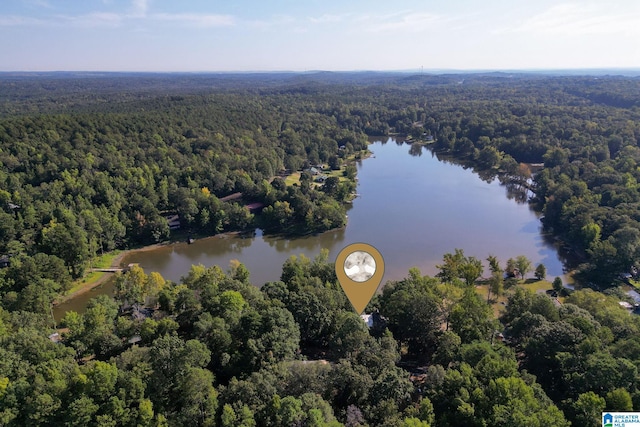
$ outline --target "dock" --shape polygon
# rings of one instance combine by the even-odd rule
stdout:
[[[92,272],[107,272],[111,273],[122,272],[126,270],[123,268],[93,268],[89,270]]]
[[[135,263],[131,263],[124,268],[113,267],[103,268],[91,268],[90,271],[93,272],[105,272],[109,273],[126,272],[130,270],[133,266],[137,266],[139,264]]]

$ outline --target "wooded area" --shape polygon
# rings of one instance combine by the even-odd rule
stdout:
[[[100,296],[83,315],[71,312],[64,318],[61,343],[52,343],[51,302],[103,252],[166,240],[171,234],[166,216],[178,214],[181,232],[207,235],[259,226],[272,233],[311,233],[344,226],[345,206],[354,190],[355,168],[344,168],[345,180],[332,177],[317,185],[310,172],[302,172],[299,182],[289,185],[279,175],[321,164],[337,170],[365,151],[368,135],[405,134],[478,170],[483,175],[534,190],[532,203],[543,212],[543,226],[563,241],[579,261],[577,277],[585,287],[604,290],[617,284],[621,273],[635,275],[640,267],[640,80],[633,78],[482,74],[481,75],[323,74],[213,75],[0,76],[0,252],[7,267],[0,269],[0,425],[149,426],[172,425],[247,426],[537,426],[599,426],[601,410],[640,410],[638,383],[640,321],[618,305],[614,292],[575,291],[559,307],[546,295],[533,295],[513,284],[503,317],[495,319],[490,306],[475,293],[478,262],[460,251],[445,255],[437,278],[412,270],[406,279],[388,284],[367,310],[377,311],[382,320],[370,330],[353,311],[339,286],[326,253],[315,260],[292,258],[283,267],[281,280],[257,288],[242,264],[228,271],[196,265],[179,285],[136,267],[118,278],[116,300]],[[498,259],[489,260],[497,293],[503,276],[533,269],[517,256],[501,267]],[[254,201],[265,206],[262,214],[253,214],[244,205]],[[544,163],[535,175],[522,163]],[[238,191],[242,199],[219,200]],[[502,330],[505,343],[495,337]]]
[[[365,311],[376,313],[370,330],[354,311],[337,283],[334,267],[325,252],[317,258],[293,257],[283,265],[281,281],[266,283],[261,290],[251,284],[249,271],[240,263],[226,273],[218,267],[194,266],[180,284],[168,283],[159,275],[134,267],[117,278],[116,300],[103,295],[93,300],[84,314],[68,312],[62,322],[62,342],[47,336],[51,330],[48,316],[24,311],[0,311],[0,422],[6,426],[41,425],[157,426],[168,425],[247,426],[549,426],[599,426],[601,410],[631,410],[640,407],[638,380],[640,318],[619,306],[617,298],[588,290],[576,291],[559,306],[544,294],[534,294],[514,284],[504,313],[498,321],[487,304],[465,280],[467,264],[475,261],[461,253],[445,255],[439,277],[427,277],[414,268],[402,281],[387,283],[381,295],[376,296]]]

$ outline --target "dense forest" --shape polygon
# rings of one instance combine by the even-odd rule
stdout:
[[[367,309],[379,320],[370,330],[350,308],[327,257],[290,259],[283,267],[280,283],[251,283],[247,268],[237,264],[229,271],[195,266],[179,285],[136,268],[118,277],[116,300],[101,296],[81,315],[70,311],[64,319],[60,343],[52,343],[51,304],[103,252],[164,241],[172,236],[167,217],[179,217],[179,235],[206,235],[260,227],[271,233],[314,233],[345,225],[345,208],[355,188],[355,160],[366,153],[368,135],[399,135],[510,184],[532,191],[531,203],[542,212],[544,227],[564,243],[578,261],[576,276],[585,287],[602,291],[619,283],[621,275],[637,276],[640,263],[640,78],[489,74],[437,76],[369,73],[357,74],[310,73],[253,75],[1,75],[0,83],[0,235],[0,425],[55,425],[422,426],[599,425],[600,410],[640,410],[638,387],[638,318],[621,309],[615,297],[587,289],[570,294],[559,307],[548,296],[530,294],[510,281],[509,301],[499,320],[474,290],[476,261],[459,252],[445,255],[439,276],[431,278],[413,269],[405,280],[387,284]],[[499,291],[506,269],[492,259],[492,277]],[[316,167],[331,175],[319,183],[311,172]],[[247,207],[251,202],[265,208],[258,214]],[[503,331],[504,343],[494,332]]]
[[[496,74],[451,76],[319,73],[315,74],[231,75],[105,75],[2,76],[0,84],[0,207],[0,254],[35,256],[38,252],[61,259],[72,277],[80,277],[93,256],[102,251],[165,240],[170,231],[164,215],[177,213],[185,229],[204,234],[249,228],[259,225],[272,232],[317,232],[344,225],[344,206],[353,190],[354,170],[344,171],[351,179],[331,179],[322,186],[314,185],[305,173],[302,182],[288,185],[278,175],[321,164],[336,169],[366,147],[366,136],[394,133],[434,139],[433,148],[512,181],[523,181],[536,193],[532,201],[544,214],[543,224],[570,247],[580,265],[581,281],[605,288],[621,273],[635,272],[640,244],[637,185],[640,156],[639,78],[607,77],[557,77]],[[240,202],[220,202],[220,198],[240,192],[244,202],[260,202],[267,206],[267,214],[255,219]],[[530,180],[523,163],[544,163],[544,169]]]
[[[640,409],[638,382],[640,318],[619,307],[617,298],[588,290],[576,291],[559,306],[546,294],[534,294],[515,285],[499,323],[487,304],[465,280],[467,267],[476,261],[461,251],[445,255],[438,277],[423,276],[414,268],[404,280],[388,283],[366,310],[376,314],[370,329],[353,310],[336,281],[335,270],[325,252],[317,258],[293,257],[282,266],[281,281],[267,283],[260,289],[251,284],[249,271],[239,263],[226,273],[218,267],[194,266],[178,285],[136,267],[117,277],[115,300],[104,295],[92,300],[84,315],[68,311],[62,322],[62,342],[46,337],[51,330],[48,316],[22,311],[0,311],[0,424],[8,426],[163,426],[167,425],[238,426],[570,426],[599,426],[601,411]],[[504,329],[505,341],[497,336]]]

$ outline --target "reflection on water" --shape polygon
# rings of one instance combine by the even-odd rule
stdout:
[[[524,184],[516,182],[508,182],[504,184],[507,192],[507,199],[514,200],[518,203],[522,204],[527,203],[530,198],[532,194],[528,188]]]
[[[179,281],[193,264],[219,265],[226,270],[234,259],[243,262],[251,273],[251,282],[258,286],[279,279],[282,265],[289,256],[304,254],[311,259],[319,254],[322,248],[328,249],[330,259],[334,259],[343,247],[349,244],[362,242],[371,244],[380,251],[385,260],[385,275],[382,281],[404,278],[410,268],[416,266],[425,274],[433,275],[444,254],[462,247],[467,255],[472,255],[484,260],[490,254],[496,255],[503,264],[510,258],[525,254],[535,265],[543,261],[550,278],[563,275],[563,266],[554,243],[541,235],[539,218],[526,202],[528,189],[514,185],[503,186],[490,174],[479,175],[417,144],[406,146],[401,140],[394,143],[375,143],[370,148],[376,155],[358,163],[358,195],[348,213],[348,223],[344,229],[290,239],[263,235],[260,230],[244,235],[227,235],[198,240],[190,245],[182,243],[153,250],[131,254],[123,263],[138,262],[147,272],[158,271],[168,280]],[[109,287],[105,286],[101,292],[109,292]]]
[[[411,156],[418,157],[422,156],[422,149],[423,149],[422,145],[418,144],[411,144],[410,146],[409,153]]]

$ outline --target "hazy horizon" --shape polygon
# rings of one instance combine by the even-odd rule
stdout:
[[[347,74],[367,73],[390,74],[420,74],[436,76],[440,75],[471,74],[546,74],[569,75],[607,75],[611,73],[621,73],[613,75],[623,75],[636,76],[640,75],[640,67],[617,68],[613,67],[600,67],[596,68],[574,68],[552,69],[424,69],[374,70],[376,69],[333,70],[329,69],[307,70],[248,70],[193,70],[189,71],[169,70],[164,71],[154,70],[139,71],[135,70],[77,70],[69,69],[28,71],[30,70],[0,70],[0,74],[131,74],[180,74],[187,75],[230,74],[317,74],[324,73]]]
[[[201,0],[178,2],[167,0],[90,0],[83,2],[57,2],[53,0],[7,0],[0,5],[0,37],[6,41],[0,47],[0,71],[31,72],[65,71],[118,72],[301,72],[312,70],[349,71],[430,71],[500,71],[640,69],[640,4],[632,0],[555,1],[542,0],[538,2],[490,0],[480,3],[469,0],[436,1],[402,0],[391,2],[376,0],[356,0],[349,2],[333,0],[298,2],[292,0],[216,2]]]

